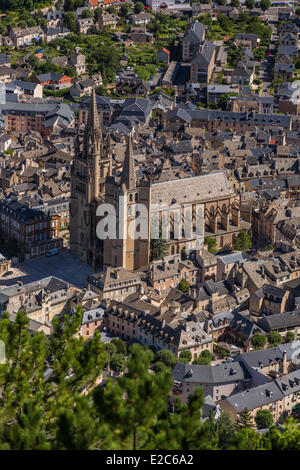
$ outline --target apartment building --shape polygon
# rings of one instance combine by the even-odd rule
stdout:
[[[31,258],[45,254],[46,251],[53,248],[62,248],[62,238],[56,238],[58,232],[56,218],[53,219],[49,214],[35,209],[30,209],[20,202],[12,200],[7,200],[0,203],[0,233],[2,238],[16,240],[20,250],[22,257]]]

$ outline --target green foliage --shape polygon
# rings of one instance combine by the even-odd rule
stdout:
[[[234,434],[231,439],[229,445],[229,450],[264,450],[264,444],[263,440],[259,434],[252,429],[248,427],[244,427]]]
[[[182,279],[179,283],[178,285],[178,289],[185,293],[186,292],[188,292],[190,288],[190,284],[186,279]]]
[[[193,364],[200,365],[210,365],[213,357],[209,350],[203,350],[198,357],[194,359]]]
[[[94,14],[93,16],[93,12],[87,9],[88,10],[83,10],[81,16],[82,19],[93,18]]]
[[[62,325],[56,315],[52,321],[53,333],[48,337],[42,333],[31,334],[27,329],[29,321],[22,311],[18,312],[15,323],[10,322],[6,313],[0,321],[0,339],[6,344],[6,363],[0,366],[0,386],[1,390],[0,405],[0,442],[5,443],[5,447],[17,449],[47,449],[54,440],[58,429],[58,410],[62,408],[71,410],[83,389],[88,390],[100,375],[104,364],[104,351],[97,331],[93,337],[86,341],[74,336],[78,331],[82,320],[82,312],[79,308],[72,317],[65,316]],[[51,371],[50,376],[44,375],[47,368]]]
[[[224,412],[222,412],[219,418],[216,423],[216,432],[218,440],[218,447],[221,449],[227,449],[232,438],[235,432],[235,425],[231,417],[228,413]]]
[[[252,416],[248,408],[246,406],[243,411],[240,413],[236,422],[235,425],[237,429],[250,428],[251,428],[254,426]]]
[[[65,13],[64,18],[64,24],[71,32],[76,33],[77,30],[76,15],[73,11],[69,11]]]
[[[171,385],[171,376],[164,372],[153,374],[149,373],[149,368],[153,355],[150,350],[135,344],[130,347],[130,356],[127,364],[128,368],[128,373],[117,380],[108,380],[106,388],[97,388],[94,393],[94,400],[96,409],[99,415],[104,419],[108,426],[109,431],[116,436],[115,440],[119,446],[125,449],[128,445],[135,450],[140,449],[150,427],[167,405],[168,396]]]
[[[271,4],[270,0],[261,0],[260,4],[260,8],[264,11],[268,10],[271,6]]]
[[[179,362],[190,363],[190,362],[192,359],[192,354],[190,350],[185,350],[181,352],[180,353],[179,358]]]
[[[298,425],[297,421],[291,418],[287,418],[285,422],[282,426],[282,431],[275,427],[273,427],[268,434],[267,437],[269,441],[269,445],[272,450],[300,450],[300,429]]]
[[[248,9],[251,10],[255,7],[255,0],[246,0],[245,4]]]
[[[171,351],[167,350],[162,350],[157,352],[155,358],[155,362],[160,362],[164,364],[165,366],[173,368],[175,365],[177,361]]]
[[[124,371],[125,369],[125,361],[126,363],[125,357],[124,355],[120,353],[116,353],[112,358],[111,363],[111,369],[116,372],[119,373]]]
[[[292,342],[294,339],[294,334],[290,331],[288,332],[286,333],[288,334],[286,334],[284,342],[287,343]]]
[[[127,17],[129,12],[130,12],[131,8],[130,4],[126,3],[123,3],[121,6],[120,10],[119,11],[120,16],[124,18]]]
[[[151,261],[164,259],[163,258],[168,254],[168,246],[166,240],[162,238],[162,225],[163,224],[159,223],[159,238],[157,238],[151,239],[150,246],[150,255]]]
[[[272,250],[273,252],[275,248],[273,244],[269,244],[265,246],[264,250],[267,251]]]
[[[238,0],[231,0],[231,5],[236,8],[239,8],[240,6],[240,1]]]
[[[136,14],[143,12],[141,11],[144,11],[144,7],[143,3],[138,1],[136,4],[135,2],[134,11]]]
[[[211,254],[215,254],[217,251],[216,245],[217,247],[216,238],[206,237],[204,241],[205,245],[207,245],[207,249]]]
[[[127,347],[125,342],[119,338],[113,338],[111,342],[111,344],[115,345],[117,349],[117,352],[126,356],[127,352]]]
[[[255,333],[252,338],[251,341],[252,345],[256,348],[262,348],[265,346],[266,342],[266,338],[263,334],[259,333]]]
[[[270,344],[270,345],[274,345],[274,346],[278,344],[282,343],[282,337],[278,332],[274,331],[272,331],[268,336],[268,340]]]
[[[234,249],[237,251],[245,251],[251,249],[252,245],[252,242],[250,237],[245,230],[244,230],[239,233],[234,242]]]
[[[269,409],[264,409],[262,410],[258,410],[255,417],[255,422],[258,429],[264,429],[269,428],[273,425],[274,421],[272,414]]]

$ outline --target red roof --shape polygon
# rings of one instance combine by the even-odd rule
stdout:
[[[118,3],[120,1],[118,0],[103,0],[103,3],[106,5],[114,3]]]
[[[168,49],[164,48],[162,50],[168,54],[170,54],[170,51]]]
[[[99,1],[97,0],[89,0],[89,3],[91,7],[94,7],[99,5]]]

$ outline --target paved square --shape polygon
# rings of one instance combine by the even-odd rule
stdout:
[[[0,287],[16,284],[19,279],[24,283],[32,282],[48,276],[55,276],[78,287],[83,288],[87,286],[87,276],[93,271],[90,265],[81,264],[79,259],[67,249],[64,249],[60,254],[52,257],[41,257],[15,264],[12,268],[13,274],[6,277],[0,277]]]

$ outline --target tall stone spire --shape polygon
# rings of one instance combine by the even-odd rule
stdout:
[[[88,164],[88,172],[90,180],[88,188],[89,188],[90,199],[97,199],[99,195],[100,171],[100,160],[103,148],[102,141],[102,133],[99,124],[95,87],[93,87],[92,93],[90,101],[89,111],[87,124],[85,128],[83,143],[83,156]]]
[[[136,179],[135,172],[133,155],[132,142],[132,138],[131,134],[129,134],[127,142],[127,147],[126,149],[122,175],[121,180],[121,185],[123,185],[124,184],[126,188],[130,190],[136,188]]]
[[[89,132],[99,130],[100,128],[99,124],[99,120],[97,106],[96,93],[95,86],[93,86],[92,91],[92,93],[90,101],[89,112],[88,116],[87,129]]]

